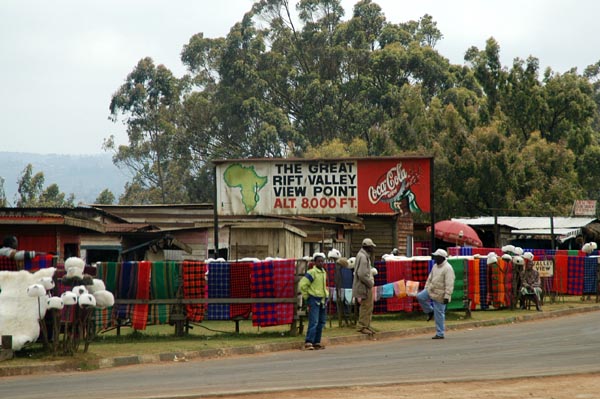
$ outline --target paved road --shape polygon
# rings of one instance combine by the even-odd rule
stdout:
[[[464,330],[450,331],[445,340],[430,340],[430,334],[328,347],[325,351],[290,351],[212,360],[199,360],[182,363],[165,363],[117,368],[88,372],[12,377],[0,378],[0,398],[23,399],[61,399],[74,396],[89,399],[113,397],[132,399],[193,397],[223,393],[250,392],[304,388],[308,377],[312,387],[323,387],[427,381],[451,381],[566,374],[582,372],[600,372],[600,311],[515,324]]]

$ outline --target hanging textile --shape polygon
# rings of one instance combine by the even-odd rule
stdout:
[[[51,254],[44,255],[37,255],[32,259],[26,259],[23,261],[24,265],[23,268],[31,272],[34,272],[40,269],[51,267],[54,265],[54,256]]]
[[[254,298],[275,298],[275,291],[273,277],[273,266],[272,262],[263,261],[253,263],[251,277],[251,296]],[[271,303],[252,303],[252,318],[253,326],[271,326],[276,325],[277,321],[275,309],[275,305]]]
[[[151,262],[147,261],[142,261],[137,264],[137,275],[135,299],[146,300],[150,300],[150,289],[151,267]],[[147,323],[149,306],[146,302],[145,304],[137,304],[133,305],[131,320],[132,320],[132,327],[136,330],[145,330]]]
[[[230,292],[231,298],[251,298],[250,279],[252,263],[250,262],[240,262],[238,263],[231,263],[230,268]],[[230,318],[249,318],[251,313],[252,308],[250,303],[245,304],[230,304]]]
[[[103,281],[107,291],[108,291],[115,295],[116,290],[119,265],[117,262],[102,262],[97,265],[97,270],[96,272],[97,278]],[[97,308],[95,311],[95,320],[96,328],[100,330],[106,329],[112,326],[112,320],[113,306],[102,309]]]
[[[16,271],[20,270],[16,261],[15,260],[5,256],[0,256],[0,271]]]
[[[251,294],[253,298],[294,298],[294,290],[295,260],[291,259],[281,260],[256,262],[252,264],[251,285]],[[254,326],[272,326],[285,324],[289,324],[293,321],[294,303],[256,303],[252,305],[252,320]]]
[[[476,306],[480,304],[480,275],[480,266],[481,258],[467,259],[467,281],[468,285],[467,294],[471,310],[475,310]]]
[[[506,307],[508,303],[507,298],[505,281],[511,279],[506,277],[508,277],[508,270],[509,262],[505,262],[503,259],[499,258],[497,263],[488,264],[487,273],[488,282],[487,286],[488,292],[488,304],[496,308]],[[509,276],[513,276],[511,272]]]
[[[597,293],[598,281],[597,277],[598,265],[598,258],[594,257],[584,257],[584,283],[583,294],[593,294]]]
[[[455,277],[454,289],[452,294],[450,303],[447,305],[447,309],[464,309],[465,285],[465,273],[466,269],[467,259],[463,258],[449,258],[448,261],[452,267],[454,271]]]
[[[275,296],[278,298],[294,298],[295,291],[294,287],[296,264],[294,259],[286,259],[282,260],[273,260],[273,274],[275,286]],[[294,311],[294,303],[277,303],[275,307],[277,318],[278,325],[289,324],[293,323]]]
[[[184,299],[197,299],[206,298],[207,294],[206,289],[206,265],[204,262],[196,261],[184,261],[182,265],[183,283],[183,295]],[[201,322],[204,318],[206,308],[206,304],[186,304],[186,314],[187,320],[194,322]]]
[[[135,299],[137,290],[137,262],[129,261],[122,263],[119,272],[117,289],[115,293],[115,299]],[[114,315],[115,319],[126,320],[130,320],[133,307],[133,305],[127,304],[114,305]]]
[[[555,259],[554,268],[553,289],[556,293],[563,294],[567,294],[568,270],[568,255],[556,255],[554,259]]]
[[[175,299],[178,295],[178,282],[180,278],[180,269],[179,264],[175,261],[157,261],[152,263],[151,276],[151,285],[150,298],[158,300],[167,299]],[[169,322],[170,310],[172,305],[164,304],[154,304],[149,306],[148,319],[148,324],[165,324]]]
[[[406,260],[401,261],[386,261],[386,265],[387,277],[389,281],[396,282],[402,280],[402,288],[404,292],[404,296],[401,299],[398,294],[394,297],[387,300],[388,310],[389,312],[402,311],[411,312],[413,309],[413,299],[406,296],[406,291],[405,280],[411,280],[412,276],[411,269],[412,265],[412,261]],[[399,285],[397,289],[401,289]]]
[[[479,279],[480,301],[480,305],[481,309],[485,310],[489,308],[488,297],[488,267],[486,258],[480,258],[479,267]]]
[[[387,275],[387,266],[385,261],[377,261],[374,265],[378,272],[378,274],[374,277],[375,283],[375,287],[379,287],[384,285],[388,282]],[[380,300],[382,292],[380,288],[380,290],[377,294],[379,299],[375,301],[374,305],[373,314],[383,314],[388,312],[387,304],[387,300]]]
[[[567,294],[572,295],[583,295],[584,265],[584,258],[577,256],[568,256],[567,265],[568,270],[567,281]]]
[[[208,298],[230,298],[230,264],[226,262],[213,262],[208,265],[209,270],[207,284]],[[206,318],[208,320],[229,320],[230,316],[230,305],[226,303],[213,303],[208,304]]]

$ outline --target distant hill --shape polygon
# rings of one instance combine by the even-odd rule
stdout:
[[[33,169],[33,174],[43,172],[45,179],[44,188],[54,183],[58,185],[60,191],[68,195],[72,193],[75,195],[75,204],[82,203],[93,203],[103,189],[108,189],[115,195],[116,201],[123,192],[125,183],[131,179],[126,171],[119,170],[112,162],[111,154],[85,155],[41,154],[6,152],[0,152],[0,177],[4,178],[4,188],[10,206],[14,206],[16,202],[17,183],[25,167],[31,162]]]

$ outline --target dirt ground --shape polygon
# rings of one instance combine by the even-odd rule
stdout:
[[[292,391],[229,396],[218,396],[222,399],[293,399],[299,398],[324,399],[392,399],[412,398],[427,399],[478,399],[482,398],[491,399],[527,398],[534,399],[575,399],[596,398],[600,397],[600,374],[578,374],[570,375],[516,379],[494,380],[463,382],[440,382],[425,384],[400,384],[396,385],[352,387],[345,388]]]

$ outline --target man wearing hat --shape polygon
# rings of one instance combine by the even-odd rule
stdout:
[[[423,290],[417,294],[417,299],[423,310],[428,316],[428,322],[433,317],[435,321],[436,330],[436,334],[432,339],[443,339],[445,332],[445,314],[446,306],[450,301],[454,288],[455,274],[451,266],[447,261],[448,255],[446,251],[442,249],[437,249],[432,255],[435,264],[433,265]]]
[[[352,290],[352,294],[359,306],[359,316],[357,324],[357,331],[366,334],[372,335],[376,332],[370,327],[373,311],[373,294],[372,289],[374,285],[374,280],[371,261],[374,249],[376,246],[371,238],[365,238],[362,242],[362,246],[356,256]]]
[[[299,288],[304,301],[307,305],[308,311],[308,319],[309,323],[306,336],[304,349],[308,350],[325,349],[321,342],[322,331],[326,324],[326,304],[329,293],[327,286],[327,272],[324,267],[325,253],[318,252],[313,255],[314,266],[300,279]]]

